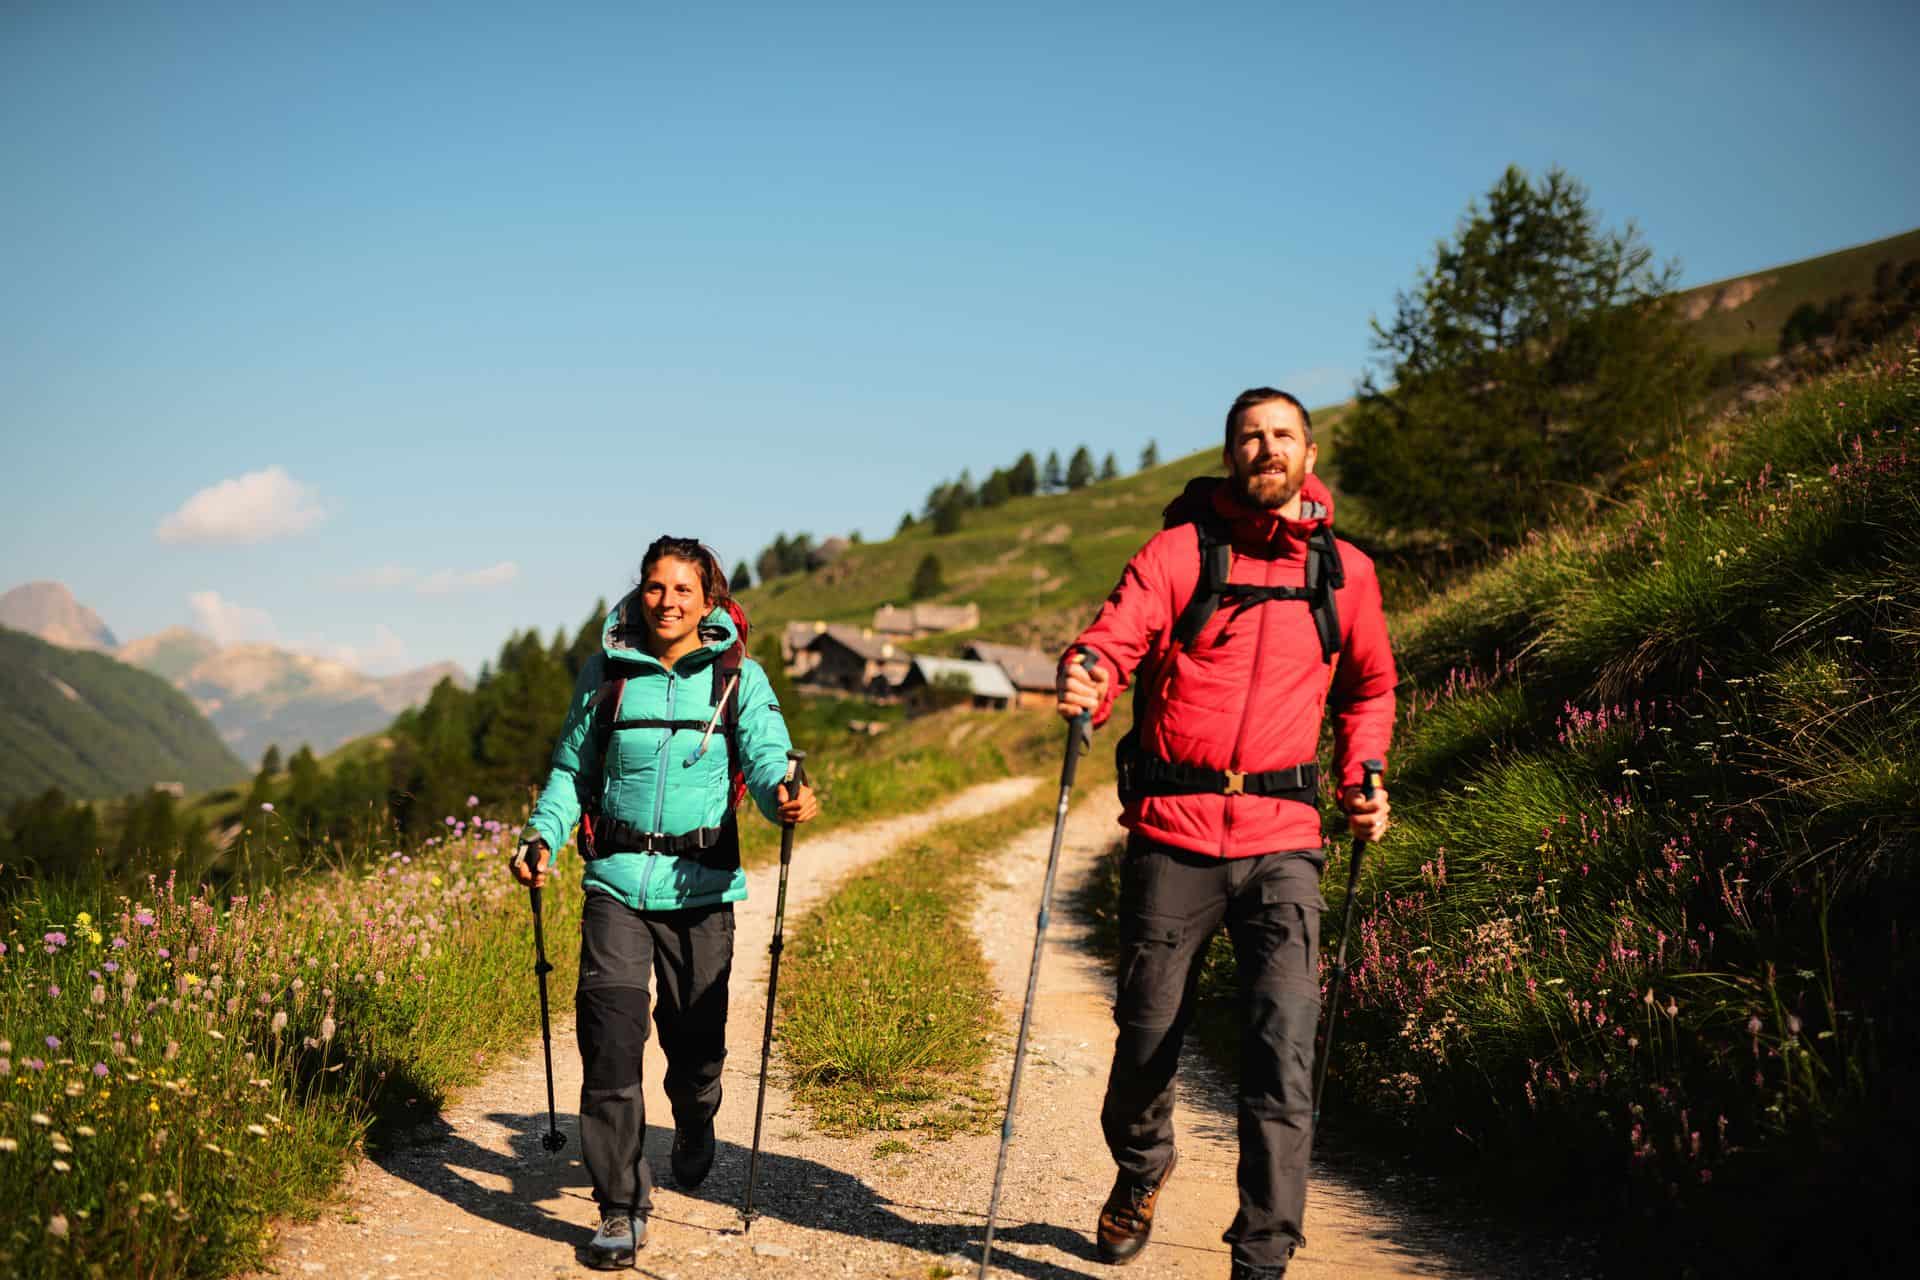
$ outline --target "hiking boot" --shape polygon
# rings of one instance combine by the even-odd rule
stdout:
[[[705,1178],[713,1165],[716,1148],[713,1122],[710,1115],[704,1122],[690,1129],[676,1128],[670,1156],[671,1168],[676,1181],[682,1188],[691,1189],[698,1186]]]
[[[1230,1280],[1283,1280],[1288,1267],[1286,1262],[1270,1265],[1257,1265],[1234,1259],[1231,1265]]]
[[[605,1213],[597,1232],[587,1246],[585,1263],[593,1269],[606,1270],[629,1268],[634,1264],[636,1250],[646,1244],[646,1219],[623,1212]]]
[[[1177,1163],[1177,1152],[1157,1180],[1150,1183],[1139,1183],[1124,1173],[1119,1175],[1099,1216],[1096,1235],[1097,1255],[1101,1261],[1112,1264],[1126,1263],[1138,1254],[1149,1240],[1157,1197]]]

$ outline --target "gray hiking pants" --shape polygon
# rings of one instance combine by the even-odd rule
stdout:
[[[1144,1183],[1159,1179],[1173,1157],[1174,1076],[1184,1036],[1192,1017],[1201,959],[1213,934],[1224,922],[1234,949],[1239,982],[1241,1041],[1238,1099],[1238,1214],[1224,1236],[1236,1260],[1259,1266],[1282,1265],[1301,1241],[1311,1136],[1312,1074],[1319,1007],[1318,961],[1321,850],[1225,859],[1170,848],[1134,835],[1126,846],[1120,909],[1122,956],[1115,1003],[1116,1048],[1101,1117],[1106,1141],[1122,1174]]]
[[[653,1174],[641,1151],[646,1128],[641,1059],[649,1031],[649,979],[658,979],[658,999],[651,1002],[667,1064],[663,1085],[678,1129],[702,1125],[719,1107],[735,918],[731,904],[671,911],[637,911],[605,893],[585,893],[576,1016],[583,1071],[580,1105],[582,1153],[601,1212],[650,1213]]]

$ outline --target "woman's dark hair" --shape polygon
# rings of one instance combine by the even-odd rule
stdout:
[[[650,544],[641,563],[639,578],[642,585],[653,567],[663,558],[675,558],[693,565],[699,573],[709,606],[719,606],[730,598],[729,582],[717,552],[697,539],[672,537],[663,535]]]
[[[1291,393],[1271,387],[1260,387],[1243,391],[1233,403],[1227,415],[1225,427],[1225,445],[1231,449],[1241,418],[1247,410],[1261,404],[1276,401],[1286,402],[1298,412],[1302,420],[1306,440],[1310,445],[1313,441],[1313,431],[1310,413],[1302,402]]]

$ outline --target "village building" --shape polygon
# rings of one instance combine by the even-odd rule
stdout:
[[[815,638],[826,631],[828,623],[817,621],[790,621],[783,627],[781,638],[781,656],[790,678],[801,680],[817,661],[818,655],[808,649]]]
[[[857,694],[878,699],[890,697],[908,673],[913,657],[890,641],[874,634],[871,630],[840,624],[824,624],[802,652],[804,673],[796,670],[793,679],[806,690]]]
[[[1017,692],[1004,671],[995,664],[979,661],[914,655],[897,691],[912,713],[919,713],[952,705],[965,705],[978,710],[1006,710],[1014,704]]]
[[[980,625],[979,605],[970,603],[951,605],[918,603],[905,607],[884,605],[875,611],[872,625],[875,632],[891,640],[902,641],[955,631],[974,629]]]
[[[1048,708],[1056,705],[1056,655],[1016,646],[977,641],[964,646],[963,654],[966,658],[996,665],[1004,672],[1017,692],[1016,706]]]

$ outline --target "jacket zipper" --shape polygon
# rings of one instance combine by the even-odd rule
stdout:
[[[652,827],[652,834],[660,834],[663,822],[665,793],[670,757],[672,730],[667,729],[659,750],[659,761],[657,768],[659,779],[656,790],[656,804]],[[652,872],[660,855],[650,853],[644,862],[638,895],[640,908],[644,910]],[[666,671],[667,685],[667,702],[664,719],[672,720],[675,697],[675,676],[670,668]]]
[[[1259,626],[1248,691],[1230,762],[1230,770],[1240,771],[1245,735],[1251,716],[1255,694],[1259,685],[1265,640],[1269,627],[1272,610],[1262,608],[1254,611]],[[1231,839],[1235,796],[1225,796],[1220,857],[1227,857]],[[1265,585],[1271,585],[1272,572],[1270,567]],[[1231,568],[1228,577],[1231,582]]]

